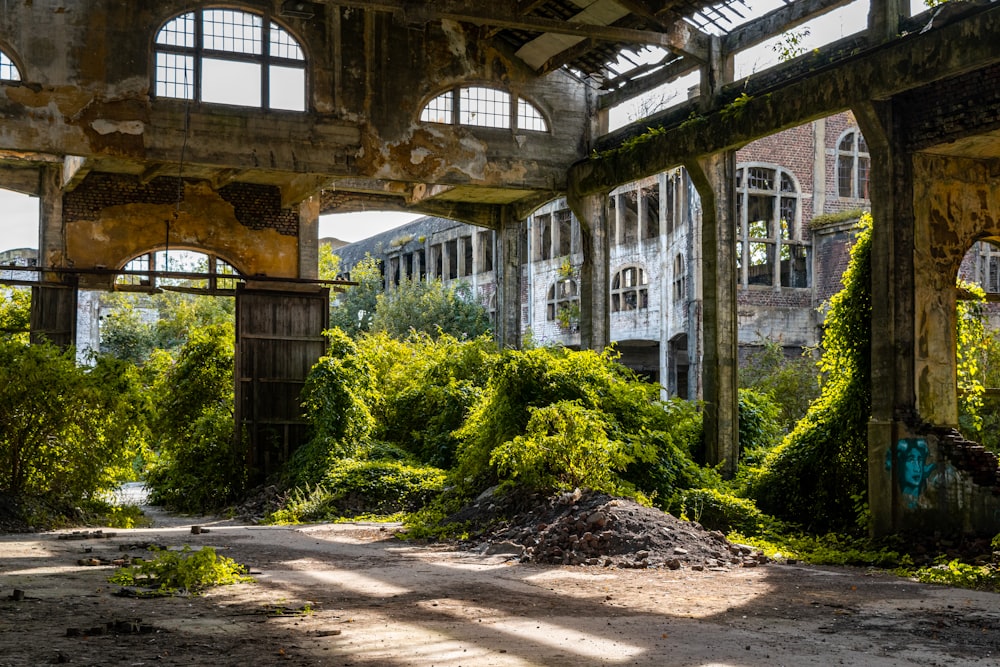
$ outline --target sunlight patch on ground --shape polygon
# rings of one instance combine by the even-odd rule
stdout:
[[[393,585],[381,580],[363,575],[351,570],[331,569],[320,571],[298,571],[294,573],[299,577],[304,577],[329,586],[338,587],[354,593],[375,597],[388,597],[412,593],[411,589]],[[273,577],[276,582],[284,578],[280,575]],[[295,561],[289,561],[288,564],[294,566]]]

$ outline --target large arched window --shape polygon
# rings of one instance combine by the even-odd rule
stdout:
[[[548,288],[546,303],[546,320],[558,322],[564,329],[575,330],[578,326],[580,310],[579,292],[577,282],[572,279],[564,279],[554,283]]]
[[[21,81],[21,75],[17,67],[9,56],[0,49],[0,81]]]
[[[259,108],[304,111],[306,103],[306,67],[304,53],[298,42],[284,29],[261,15],[230,9],[199,9],[178,16],[166,23],[157,34],[155,49],[155,95],[164,97]]]
[[[869,199],[868,189],[870,166],[870,157],[866,141],[857,129],[847,131],[838,142],[837,153],[837,170],[838,194],[840,198],[863,199]]]
[[[646,276],[642,268],[635,266],[630,266],[622,269],[614,275],[611,288],[611,312],[618,312],[639,310],[648,308],[648,288]]]
[[[469,86],[452,89],[432,99],[423,109],[420,117],[422,121],[446,124],[454,124],[505,129],[513,128],[517,129],[544,132],[548,132],[548,124],[538,108],[524,99],[513,97],[508,92],[492,88],[476,86]]]
[[[230,264],[217,256],[193,251],[177,250],[165,251],[161,250],[140,255],[126,263],[115,278],[116,289],[127,291],[151,291],[161,289],[181,291],[204,291],[213,293],[235,291],[237,283],[241,282],[238,271]]]
[[[776,165],[746,165],[738,168],[736,174],[737,208],[739,216],[739,228],[737,236],[737,279],[742,286],[756,285],[778,287],[810,287],[810,243],[803,238],[801,226],[800,194],[796,180],[789,172]]]

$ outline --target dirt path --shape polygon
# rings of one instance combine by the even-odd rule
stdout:
[[[671,665],[996,665],[1000,659],[1000,596],[931,586],[855,569],[780,565],[712,571],[633,570],[517,564],[492,556],[408,544],[392,538],[392,531],[376,525],[343,524],[293,528],[230,525],[226,522],[199,522],[210,531],[196,535],[189,530],[192,520],[158,516],[159,528],[117,532],[115,537],[61,541],[57,533],[0,536],[0,667],[57,664],[88,665],[354,665],[358,666]],[[208,545],[252,568],[258,583],[217,588],[200,597],[148,599],[120,598],[106,579],[114,567],[77,565],[79,558],[111,559],[145,552],[127,546],[146,542],[197,547]],[[23,601],[7,600],[14,588],[25,592]],[[93,632],[109,623],[118,625],[112,633]]]

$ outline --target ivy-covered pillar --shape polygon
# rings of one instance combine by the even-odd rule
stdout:
[[[685,165],[702,201],[702,226],[703,352],[704,439],[707,463],[720,466],[726,477],[735,474],[739,451],[738,432],[738,380],[735,240],[736,216],[733,188],[735,176],[735,153],[728,151],[694,161]]]
[[[868,432],[868,504],[871,517],[868,531],[874,536],[890,534],[898,528],[896,491],[890,464],[897,440],[907,435],[906,415],[916,420],[914,256],[914,226],[912,161],[901,144],[898,120],[892,102],[873,101],[855,107],[854,111],[869,148],[871,163],[869,192],[873,221],[871,259],[871,413]]]
[[[598,193],[592,195],[568,197],[568,203],[580,223],[583,257],[580,278],[580,327],[582,348],[600,351],[610,344],[610,222],[608,212],[608,193]]]
[[[516,215],[512,207],[499,207],[499,214],[496,249],[497,253],[495,264],[497,291],[496,298],[496,320],[494,330],[494,335],[499,347],[517,349],[521,343],[521,236],[522,222]]]

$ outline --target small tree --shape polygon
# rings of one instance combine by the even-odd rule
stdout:
[[[475,301],[470,287],[464,283],[445,286],[438,280],[432,282],[414,281],[405,279],[393,291],[378,295],[376,313],[372,324],[373,330],[384,331],[397,338],[405,337],[412,331],[436,335],[444,334],[460,338],[475,338],[489,331],[488,315],[484,307]]]
[[[30,313],[31,293],[28,288],[11,287],[0,289],[0,338],[7,340],[15,340],[26,343],[28,339],[27,333],[30,323]]]
[[[350,336],[355,336],[359,333],[371,329],[377,306],[377,297],[383,290],[383,279],[379,261],[367,253],[365,258],[351,269],[351,279],[359,284],[348,288],[338,296],[331,308],[330,320],[331,328],[339,328]]]

